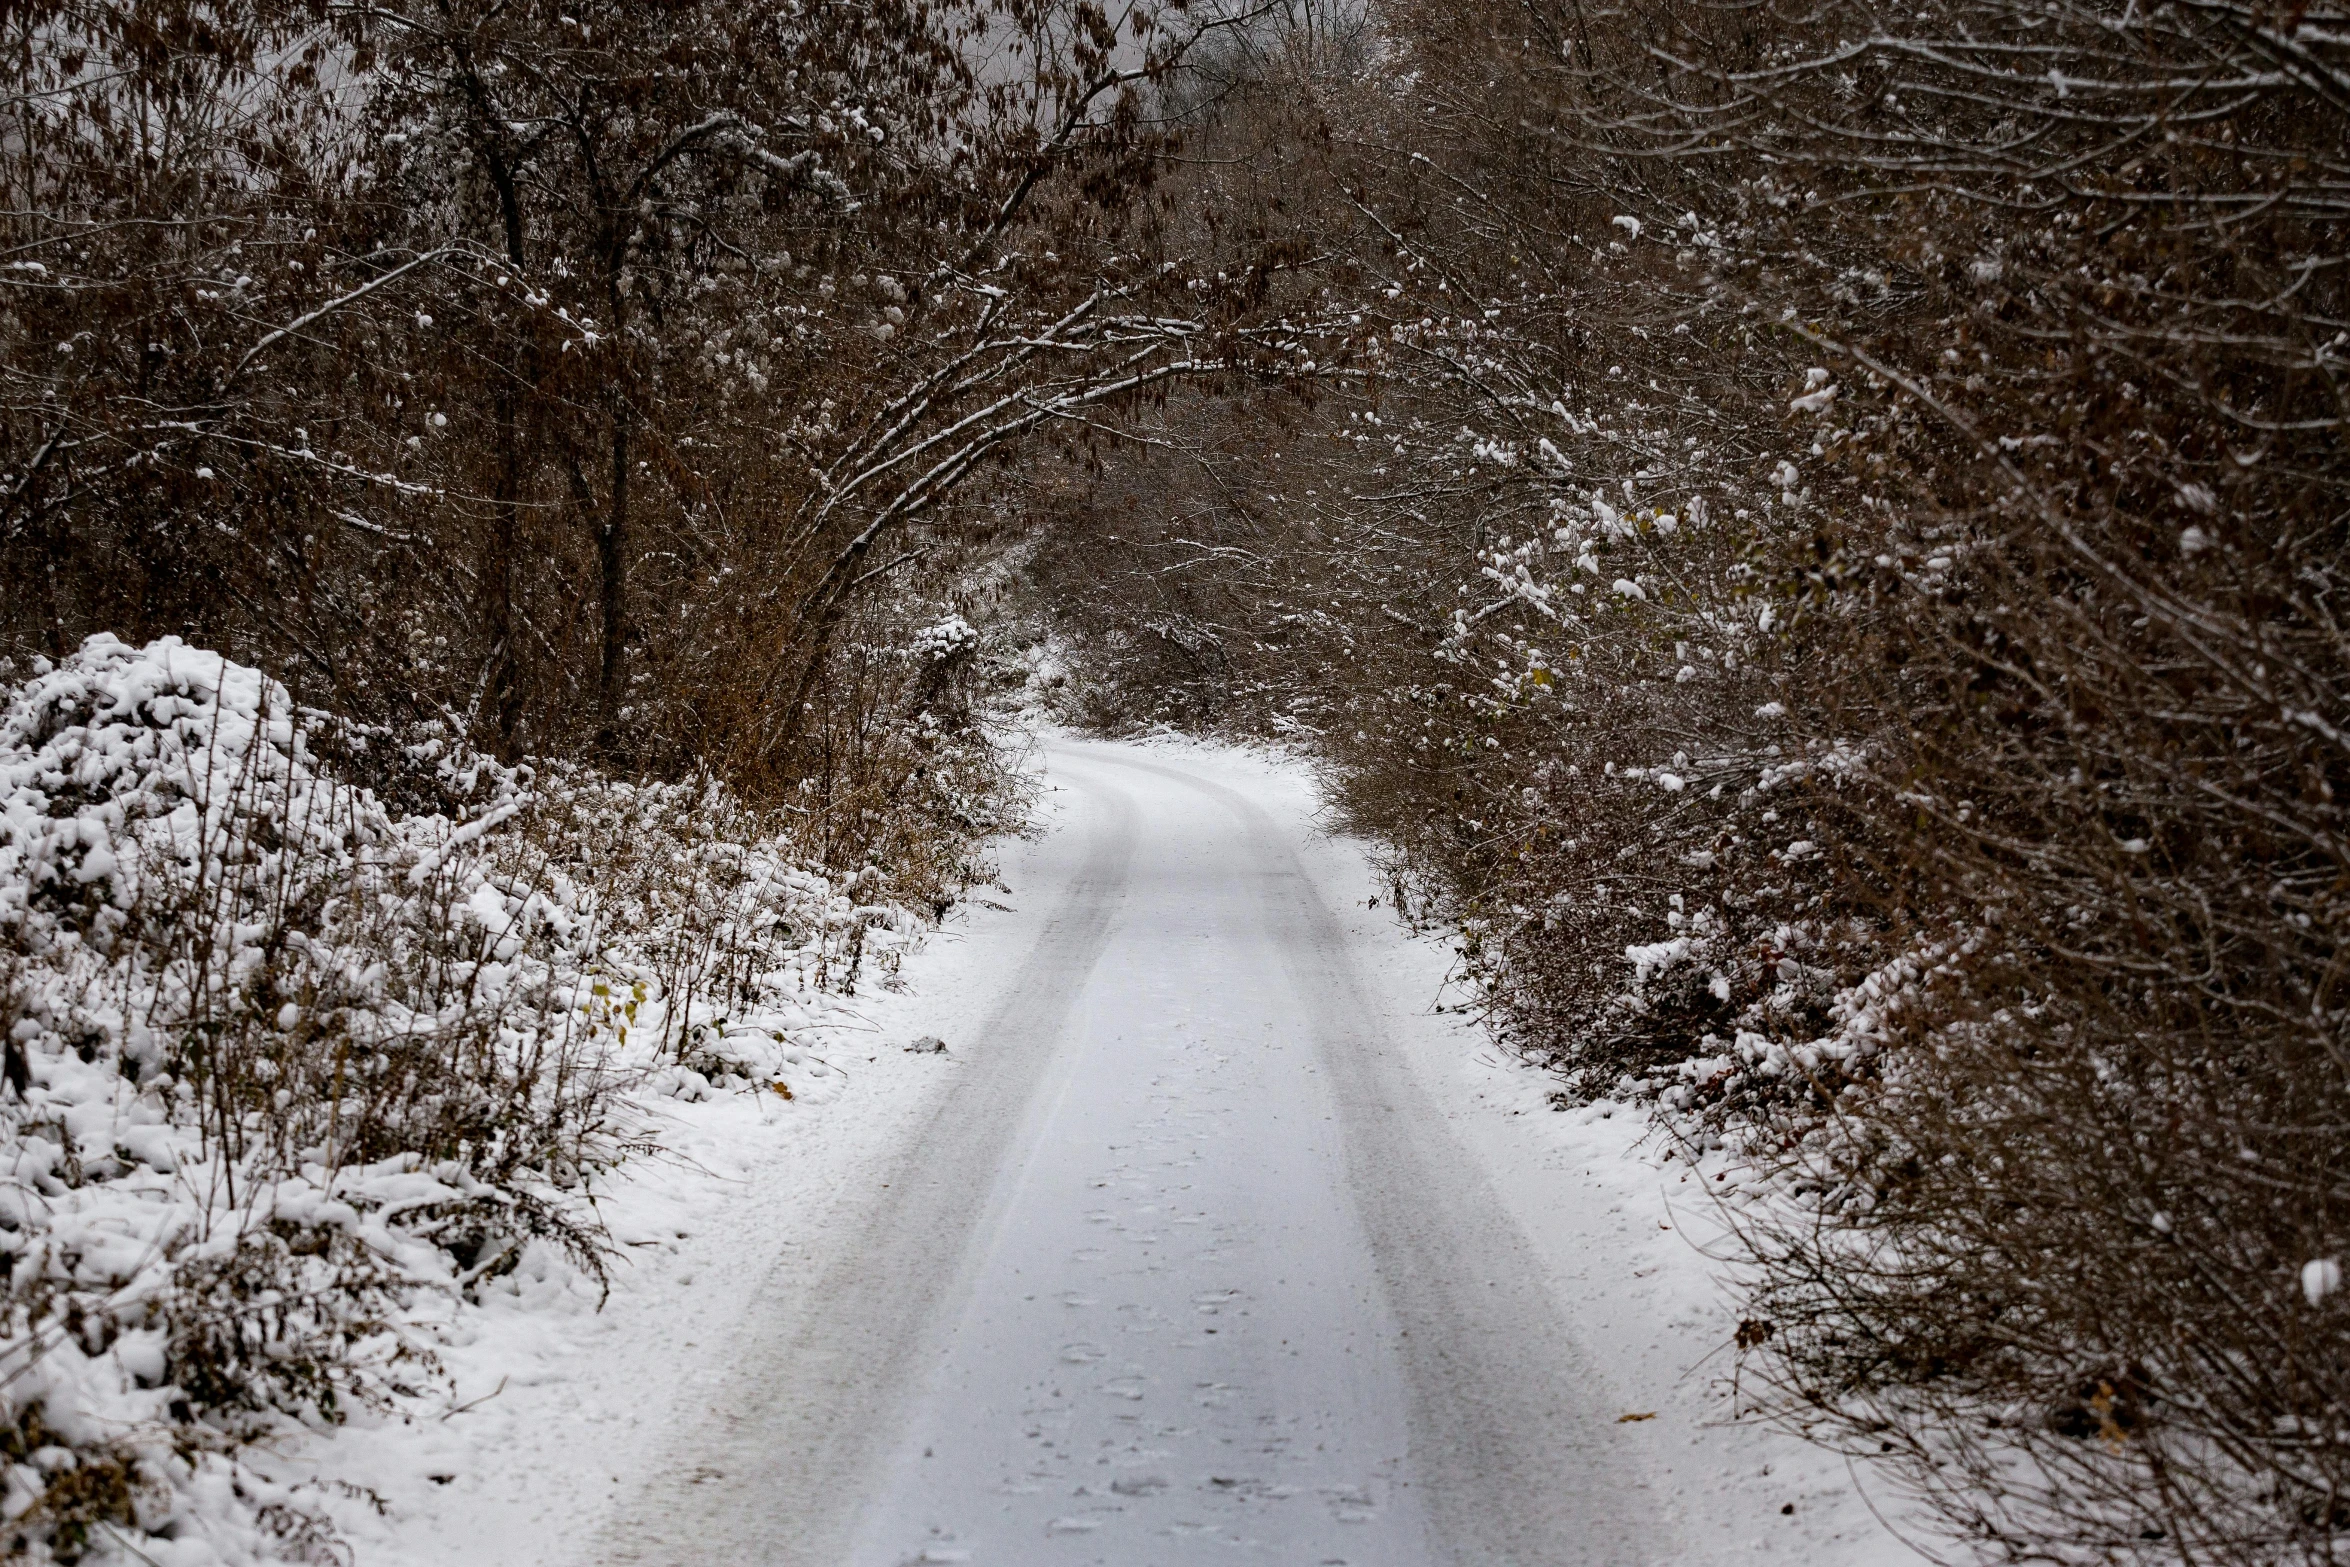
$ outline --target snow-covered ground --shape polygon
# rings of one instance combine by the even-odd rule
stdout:
[[[1543,1078],[1497,1056],[1442,989],[1450,952],[1395,925],[1358,846],[1316,833],[1311,780],[1290,763],[1198,744],[1050,746],[1057,786],[1043,836],[1003,848],[1003,876],[904,965],[904,988],[845,1001],[783,1099],[769,1092],[663,1104],[662,1153],[628,1167],[604,1201],[626,1255],[607,1301],[558,1263],[537,1260],[464,1324],[444,1354],[458,1389],[449,1409],[405,1423],[366,1420],[277,1456],[282,1479],[316,1478],[364,1567],[826,1560],[859,1524],[873,1560],[1167,1564],[1223,1558],[1251,1537],[1260,1561],[1726,1562],[1798,1557],[1817,1567],[1881,1567],[1918,1560],[1876,1521],[1842,1464],[1770,1431],[1729,1423],[1731,1306],[1705,1253],[1715,1228],[1704,1176],[1647,1157],[1637,1113],[1553,1112]],[[1335,1457],[1262,1456],[1260,1495],[1277,1504],[1291,1463],[1316,1521],[1289,1529],[1227,1495],[1250,1475],[1201,1472],[1239,1410],[1258,1423],[1325,1420]],[[1063,1330],[1018,1297],[1033,1292],[1073,1321],[1104,1309],[1067,1280],[1073,1268],[1135,1294],[1132,1316]],[[1272,1323],[1329,1324],[1349,1342],[1254,1360],[1245,1336]],[[1002,1415],[1001,1450],[946,1452],[933,1477],[913,1443],[988,1442]],[[1259,1293],[1251,1308],[1184,1319],[1158,1299],[1214,1309],[1219,1289]],[[1040,1353],[1106,1401],[1062,1400]],[[1145,1531],[1194,1496],[1199,1533]],[[1165,1205],[1192,1160],[1199,1215]],[[1542,1528],[1554,1545],[1504,1545],[1515,1527]],[[1035,1526],[1030,1545],[1004,1545],[990,1530]],[[1216,1366],[1178,1389],[1187,1355]]]

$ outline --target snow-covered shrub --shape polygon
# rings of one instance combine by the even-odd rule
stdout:
[[[918,629],[910,641],[907,655],[918,663],[933,663],[969,652],[978,645],[978,632],[959,614],[951,614]]]
[[[794,999],[889,969],[920,928],[871,867],[837,881],[809,867],[780,814],[754,813],[714,784],[632,786],[573,769],[506,769],[419,739],[394,766],[451,809],[400,814],[323,762],[313,737],[336,735],[261,673],[169,638],[139,649],[99,636],[10,692],[0,724],[0,936],[0,1258],[7,1266],[0,1349],[0,1441],[10,1551],[66,1561],[119,1535],[190,1562],[320,1544],[299,1505],[235,1471],[235,1446],[280,1421],[336,1422],[357,1404],[394,1405],[434,1385],[433,1344],[418,1307],[473,1291],[542,1246],[600,1278],[606,1242],[588,1197],[637,1128],[632,1096],[763,1085],[787,1044]]]
[[[1019,825],[1025,805],[1026,779],[1002,736],[1012,673],[1008,664],[958,612],[917,619],[918,604],[901,604],[890,612],[860,611],[834,655],[835,677],[814,692],[803,725],[808,749],[804,769],[791,784],[770,791],[803,854],[837,871],[844,891],[864,903],[884,898],[940,917],[967,885],[984,877],[977,845]]]
[[[10,694],[0,737],[0,1017],[8,1030],[0,1230],[8,1264],[5,1418],[85,1440],[166,1424],[227,1438],[260,1411],[331,1422],[356,1401],[388,1401],[432,1374],[431,1352],[400,1326],[414,1291],[460,1287],[469,1272],[542,1237],[593,1269],[600,1242],[578,1189],[581,1168],[609,1158],[615,1111],[607,1041],[569,1006],[571,916],[542,896],[511,911],[480,841],[524,804],[512,789],[461,824],[439,816],[396,820],[371,796],[318,768],[286,692],[255,671],[168,639],[139,650],[104,636]],[[81,1492],[81,1462],[31,1455],[15,1473],[29,1545],[69,1546],[56,1487]],[[103,1522],[144,1526],[123,1505]],[[139,1485],[162,1483],[142,1458]]]

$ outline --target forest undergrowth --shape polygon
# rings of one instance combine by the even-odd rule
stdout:
[[[870,978],[955,889],[1018,799],[989,731],[1007,625],[1044,630],[1071,721],[1282,736],[1322,767],[1337,821],[1384,846],[1395,906],[1454,931],[1496,1033],[1577,1099],[1645,1104],[1672,1153],[1728,1153],[1767,1173],[1773,1202],[1736,1211],[1737,1375],[1770,1417],[1856,1457],[1988,1560],[2331,1565],[2350,1543],[2350,965],[2350,630],[2350,13],[2339,0],[1652,0],[1289,0],[1237,7],[1005,0],[830,7],[538,0],[39,0],[0,16],[0,657],[8,660],[0,901],[10,1318],[1,1383],[10,1549],[64,1560],[235,1516],[260,1550],[330,1552],[304,1509],[239,1477],[245,1435],[430,1386],[417,1303],[490,1288],[522,1249],[599,1256],[583,1194],[630,1146],[630,1096],[759,1084],[770,1008]]]
[[[434,1346],[461,1312],[530,1259],[604,1280],[612,1249],[594,1200],[627,1161],[659,1154],[655,1102],[788,1091],[802,1031],[862,987],[893,985],[901,958],[985,865],[985,839],[1016,823],[1021,791],[985,734],[906,724],[891,786],[834,806],[865,829],[846,857],[824,813],[750,806],[715,778],[632,784],[573,765],[503,766],[444,732],[370,730],[297,705],[283,684],[170,637],[137,649],[103,635],[9,686],[0,735],[0,998],[8,1092],[0,1106],[0,1246],[7,1264],[0,1398],[7,1555],[34,1561],[341,1559],[321,1507],[238,1462],[243,1448],[295,1427],[334,1426],[360,1407],[413,1415],[447,1402]],[[937,688],[936,665],[972,652],[960,623],[905,655],[910,680]]]

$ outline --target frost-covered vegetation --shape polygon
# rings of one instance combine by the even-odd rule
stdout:
[[[974,578],[1022,524],[1033,475],[1007,459],[1072,447],[1125,404],[1187,379],[1296,373],[1239,289],[1192,265],[1139,198],[1164,137],[1134,99],[1211,24],[1144,7],[1113,29],[1087,6],[970,0],[843,7],[622,0],[587,16],[558,0],[313,4],[306,0],[36,0],[0,22],[10,124],[0,155],[0,572],[0,651],[61,658],[89,633],[180,634],[278,673],[306,703],[372,724],[446,720],[499,760],[594,753],[601,767],[673,777],[706,766],[752,794],[862,787],[859,756],[876,719],[857,648],[898,649],[950,613],[982,626],[994,608]]]
[[[757,1080],[734,1025],[786,988],[850,982],[889,960],[881,903],[937,913],[1005,796],[984,713],[1023,623],[1067,717],[1278,733],[1322,761],[1340,818],[1388,846],[1396,907],[1456,930],[1497,1032],[1579,1097],[1648,1104],[1671,1151],[1730,1152],[1778,1177],[1743,1219],[1741,1377],[1784,1420],[1881,1466],[1992,1555],[2064,1561],[2334,1562],[2350,1525],[2344,931],[2350,655],[2343,632],[2350,15],[2338,0],[1924,0],[1918,5],[1295,0],[1262,6],[556,4],[46,0],[10,12],[0,185],[0,655],[40,670],[12,696],[8,1107],[23,1175],[14,1289],[11,1513],[28,1548],[66,1554],[222,1477],[240,1421],[317,1418],[430,1375],[404,1304],[536,1245],[596,1254],[577,1196],[626,1138],[623,1093]],[[307,1550],[299,1512],[258,1494],[245,1515]],[[102,696],[121,739],[75,755]]]
[[[961,835],[931,824],[921,857],[876,858],[834,875],[800,816],[752,809],[716,781],[629,785],[570,768],[505,768],[440,735],[371,733],[302,709],[262,673],[166,637],[141,650],[102,636],[9,690],[0,728],[0,1003],[8,1092],[0,1104],[0,1245],[7,1263],[0,1413],[9,1553],[38,1560],[133,1554],[186,1563],[325,1549],[315,1510],[237,1465],[237,1449],[288,1422],[335,1423],[360,1404],[396,1409],[436,1391],[435,1335],[452,1307],[495,1287],[536,1249],[601,1279],[608,1247],[592,1198],[600,1180],[647,1141],[641,1106],[653,1097],[777,1091],[798,1030],[833,995],[888,982],[931,911],[975,874],[976,841],[1007,798],[967,760],[932,756],[970,788]]]

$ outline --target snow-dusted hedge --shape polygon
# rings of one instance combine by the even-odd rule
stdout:
[[[776,820],[747,810],[715,785],[628,786],[581,772],[507,770],[426,739],[371,757],[372,771],[417,774],[449,810],[399,813],[325,761],[392,744],[298,712],[285,689],[256,671],[169,638],[137,649],[104,635],[9,692],[0,726],[0,1256],[7,1268],[0,1364],[0,1549],[36,1560],[122,1555],[187,1564],[324,1550],[312,1514],[237,1466],[236,1447],[281,1421],[336,1422],[355,1404],[397,1402],[433,1386],[432,1318],[544,1246],[600,1277],[605,1242],[587,1195],[630,1140],[633,1096],[762,1087],[791,1047],[792,999],[890,972],[918,921],[875,897],[885,876],[867,867],[837,883],[800,862]]]

